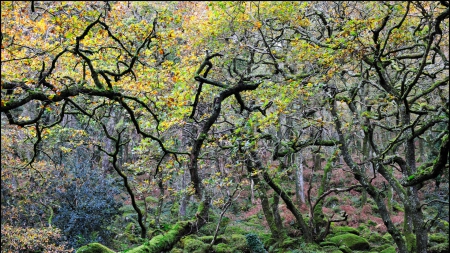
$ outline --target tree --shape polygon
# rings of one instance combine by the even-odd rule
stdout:
[[[426,221],[424,214],[433,208],[430,203],[447,203],[448,197],[425,200],[420,196],[434,184],[437,188],[448,169],[448,75],[448,2],[354,2],[302,2],[126,3],[118,2],[28,3],[2,2],[2,76],[2,120],[6,118],[9,124],[23,127],[33,141],[24,168],[28,170],[40,162],[62,163],[56,157],[79,146],[97,152],[93,163],[120,178],[135,211],[142,239],[152,237],[149,243],[136,248],[157,251],[171,249],[181,237],[199,229],[206,223],[210,209],[227,206],[236,189],[257,193],[272,237],[271,242],[280,246],[288,235],[281,221],[279,205],[281,199],[295,219],[298,228],[306,242],[321,242],[329,232],[331,222],[348,221],[347,213],[337,218],[324,212],[324,204],[329,196],[357,190],[374,200],[384,224],[401,252],[427,252],[427,231],[437,223]],[[201,203],[195,216],[173,221],[175,225],[159,234],[164,203],[180,202],[180,215],[185,213],[188,198]],[[301,186],[296,168],[304,165],[313,169],[306,183],[305,203],[293,200],[290,189]],[[353,176],[353,182],[337,187],[329,182],[340,166]],[[400,228],[393,223],[391,204],[397,200],[405,209],[404,225]],[[80,142],[67,142],[63,133],[71,124],[86,135]],[[150,219],[146,197],[158,193],[157,213]],[[220,209],[222,218],[228,208]],[[300,165],[297,157],[306,162]],[[248,182],[256,187],[248,189]]]

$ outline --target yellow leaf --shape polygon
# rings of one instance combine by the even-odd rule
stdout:
[[[36,27],[38,27],[40,31],[41,32],[45,32],[47,27],[45,26],[47,26],[44,19],[41,19],[40,21],[36,23]]]

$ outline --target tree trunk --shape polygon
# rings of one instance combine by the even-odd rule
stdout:
[[[148,242],[142,245],[127,251],[129,253],[140,253],[142,252],[151,253],[169,252],[174,246],[181,238],[190,234],[193,232],[197,231],[205,224],[208,219],[208,214],[210,206],[210,200],[211,200],[209,196],[205,196],[204,200],[200,204],[197,210],[196,217],[188,221],[180,221],[175,224],[169,231],[162,235],[155,236]],[[102,249],[94,252],[108,253],[115,252],[105,247],[100,244],[96,243],[95,245]],[[89,250],[92,248],[92,244],[81,247],[78,251],[80,252]]]
[[[406,222],[404,227],[405,229],[405,234],[408,250],[409,252],[426,253],[427,251],[428,238],[427,231],[424,225],[424,219],[423,214],[420,208],[420,201],[418,195],[418,190],[420,186],[417,185],[406,188],[407,198],[405,204],[405,218]],[[409,138],[406,142],[405,157],[406,165],[406,169],[403,173],[408,177],[414,174],[417,170],[415,162],[415,151],[414,138]],[[400,117],[403,125],[408,126],[411,121],[410,114],[404,104],[400,108]],[[412,133],[411,127],[405,130],[405,136],[410,136]]]
[[[246,158],[246,165],[248,173],[249,173],[254,184],[258,186],[258,191],[261,202],[262,209],[269,226],[273,239],[278,242],[283,239],[282,231],[280,231],[275,219],[273,211],[270,205],[269,200],[266,193],[267,189],[264,184],[260,180],[257,173],[254,173],[260,168],[254,165],[251,161],[253,157]]]

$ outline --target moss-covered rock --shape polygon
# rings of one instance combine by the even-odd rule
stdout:
[[[449,249],[449,244],[448,242],[446,243],[441,243],[431,247],[428,249],[428,253],[440,253],[449,252],[450,248]]]
[[[115,252],[103,245],[98,243],[90,243],[90,244],[83,246],[77,250],[77,253],[115,253]]]
[[[345,245],[341,245],[339,248],[339,250],[345,253],[351,253],[353,252],[349,247]]]
[[[380,234],[376,233],[371,233],[368,238],[368,241],[375,244],[378,244],[383,242],[383,238]]]
[[[345,245],[349,247],[350,249],[355,250],[368,250],[370,247],[369,242],[365,239],[357,235],[348,233],[349,234],[343,234],[332,237],[327,240],[337,244],[338,245]]]
[[[213,246],[213,248],[214,252],[219,253],[234,253],[235,251],[232,247],[227,244],[221,243],[218,244]]]
[[[322,247],[331,246],[337,246],[336,243],[328,241],[325,241],[318,244]]]
[[[379,252],[380,252],[392,246],[392,244],[383,244],[383,245],[376,247],[373,248],[374,251]]]
[[[232,244],[234,249],[237,251],[249,251],[249,246],[248,248],[247,240],[245,236],[240,234],[234,234],[230,236],[232,237],[226,238],[229,240],[229,244]]]
[[[429,237],[429,241],[432,242],[439,243],[443,243],[448,242],[448,240],[447,235],[439,234],[430,234]]]
[[[396,253],[396,249],[395,246],[389,246],[389,247],[379,252],[382,253]]]
[[[178,248],[174,248],[169,252],[172,253],[183,253],[183,250]]]
[[[388,233],[387,233],[383,235],[382,238],[384,243],[392,243],[394,242],[392,236]]]
[[[337,235],[338,234],[349,233],[357,235],[360,235],[359,231],[356,229],[352,227],[344,226],[340,226],[338,227],[334,227],[331,232]]]
[[[203,253],[207,251],[208,245],[197,239],[195,239],[192,237],[187,237],[183,239],[182,238],[183,244],[183,252],[190,253],[190,252],[195,253]]]

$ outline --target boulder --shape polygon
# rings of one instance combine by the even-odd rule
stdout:
[[[365,239],[357,235],[349,233],[345,234],[341,234],[330,238],[327,240],[330,241],[338,245],[345,245],[351,249],[354,250],[366,250],[370,249],[370,247],[369,242]]]

